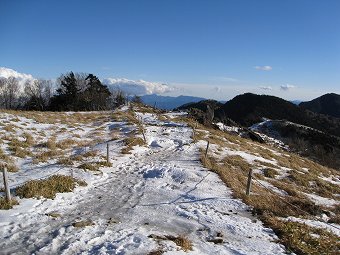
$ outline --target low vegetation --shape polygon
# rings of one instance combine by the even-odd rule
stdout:
[[[93,171],[98,171],[99,169],[99,165],[95,163],[83,163],[79,165],[78,168],[82,169],[86,171],[86,170]]]
[[[130,136],[124,140],[125,147],[122,149],[121,153],[125,154],[129,154],[133,148],[135,146],[140,145],[138,146],[143,146],[145,143],[143,139],[139,137],[134,136]]]
[[[77,228],[81,228],[89,226],[95,225],[93,221],[91,220],[84,220],[82,221],[78,221],[73,223],[72,226]]]
[[[166,241],[171,241],[175,243],[178,246],[185,252],[190,251],[193,249],[193,245],[192,243],[186,236],[182,235],[177,236],[169,235],[161,236],[153,234],[149,235],[149,237],[150,238],[151,238],[157,241],[157,242]],[[148,254],[163,254],[163,250],[160,249],[152,252]]]
[[[77,186],[86,186],[85,182],[74,178],[69,176],[58,175],[54,175],[44,180],[33,180],[26,183],[16,189],[16,193],[19,197],[24,198],[39,198],[41,197],[53,199],[56,195],[58,193],[71,192]]]
[[[8,210],[13,208],[13,206],[18,204],[17,200],[13,199],[10,200],[12,201],[8,201],[4,198],[0,196],[0,210]]]
[[[218,174],[223,182],[233,190],[233,195],[252,207],[253,214],[258,216],[268,226],[274,229],[280,240],[289,250],[299,254],[337,254],[339,247],[338,237],[327,230],[308,226],[302,223],[286,221],[286,217],[293,216],[303,219],[311,219],[315,216],[319,217],[323,213],[330,215],[329,223],[338,221],[338,206],[328,207],[316,204],[306,196],[310,193],[340,201],[334,194],[340,194],[340,187],[320,178],[321,177],[339,176],[337,171],[323,166],[294,154],[260,144],[216,130],[197,125],[195,136],[196,141],[209,140],[211,146],[207,157],[205,157],[205,145],[201,150],[201,161],[204,166]],[[249,169],[256,169],[250,197],[245,194]],[[251,163],[242,157],[243,153],[261,157],[272,162],[264,161],[257,159]],[[281,192],[276,192],[271,188],[264,185],[266,182]],[[238,156],[237,151],[243,152]],[[228,152],[232,151],[231,156]]]

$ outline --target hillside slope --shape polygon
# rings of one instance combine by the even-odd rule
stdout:
[[[333,93],[329,93],[307,102],[302,102],[298,105],[303,109],[307,109],[314,112],[329,115],[335,117],[340,118],[340,95]]]
[[[225,186],[216,174],[203,167],[199,160],[202,142],[194,143],[191,137],[192,129],[177,118],[186,118],[181,114],[167,114],[158,116],[154,113],[139,113],[135,115],[130,111],[126,110],[121,112],[90,115],[85,113],[45,113],[44,119],[37,113],[26,113],[22,116],[11,113],[1,113],[0,117],[5,124],[0,130],[6,130],[13,135],[9,138],[5,132],[1,132],[3,154],[8,155],[17,165],[19,171],[10,173],[9,177],[12,190],[33,179],[44,179],[56,173],[81,179],[89,184],[85,187],[78,187],[71,193],[58,193],[54,200],[48,199],[17,198],[20,204],[7,211],[0,210],[1,231],[0,236],[0,249],[2,253],[49,254],[156,254],[151,252],[174,254],[285,254],[284,246],[278,244],[276,235],[250,214],[250,208],[241,201],[232,197],[232,190]],[[23,138],[24,132],[29,132],[34,146],[22,148],[26,150],[26,156],[15,154],[11,148],[11,137],[18,137],[19,141],[26,142]],[[49,153],[52,157],[36,163],[32,162],[44,151],[59,151],[59,147],[66,144],[66,139],[78,140],[73,147],[64,148],[64,155]],[[112,165],[101,166],[96,169],[91,169],[105,158],[107,141],[110,142],[110,160]],[[140,130],[143,126],[147,144],[142,143]],[[89,140],[90,144],[80,144],[77,137],[83,137],[83,142]],[[51,144],[50,137],[55,137],[56,149]],[[35,146],[46,143],[47,147]],[[79,168],[87,163],[88,168]]]
[[[259,95],[248,93],[237,96],[223,105],[222,107],[215,112],[215,118],[221,121],[227,118],[229,118],[239,123],[244,126],[248,127],[252,125],[263,121],[263,117],[274,120],[287,120],[299,124],[311,127],[330,134],[340,137],[340,120],[336,118],[326,117],[317,113],[307,112],[299,106],[280,98],[266,95]]]

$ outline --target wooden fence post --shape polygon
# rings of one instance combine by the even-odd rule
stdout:
[[[146,143],[146,139],[143,125],[142,128],[142,133],[145,144]]]
[[[3,168],[3,178],[5,191],[6,199],[9,202],[11,202],[10,187],[9,189],[8,181],[7,170],[5,166]]]
[[[195,139],[196,132],[197,124],[196,122],[193,128],[193,132],[192,136],[193,142]]]
[[[208,149],[209,149],[210,141],[208,140],[206,149],[205,154],[205,159],[207,157]]]
[[[246,195],[250,195],[251,188],[252,174],[253,170],[251,169],[250,169],[248,174],[248,178],[246,190]]]
[[[109,143],[107,143],[107,153],[106,158],[108,165],[110,163],[109,154]]]

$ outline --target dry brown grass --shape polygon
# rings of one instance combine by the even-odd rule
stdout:
[[[103,167],[112,167],[112,163],[108,162],[105,160],[106,161],[101,161],[95,162],[98,166]]]
[[[16,200],[12,198],[11,201],[7,201],[5,198],[1,197],[0,198],[0,210],[7,210],[12,209],[14,205],[18,205],[18,204],[17,200]]]
[[[176,236],[170,235],[161,236],[153,234],[152,234],[148,236],[150,237],[148,238],[152,238],[157,241],[164,241],[168,240],[174,242],[177,246],[181,247],[182,250],[186,252],[192,250],[193,246],[192,242],[185,236],[183,235]],[[157,251],[162,252],[163,251],[159,250]],[[150,253],[148,254],[152,254],[154,253]],[[161,254],[163,253],[159,253]]]
[[[34,139],[32,135],[28,133],[24,133],[23,136],[25,139],[25,144],[30,147],[35,145],[35,143]]]
[[[275,165],[268,162],[261,161],[256,159],[256,160],[253,161],[255,162],[257,166],[263,166],[271,168],[277,168],[279,167]]]
[[[57,146],[56,145],[56,137],[51,137],[47,140],[46,145],[46,147],[51,150],[56,150]]]
[[[231,167],[236,167],[241,170],[246,174],[248,173],[251,168],[251,165],[245,160],[240,156],[238,155],[231,155],[226,157],[225,157],[222,162],[223,163],[228,165]]]
[[[14,164],[16,163],[4,163],[4,167],[5,166],[7,167],[7,171],[10,172],[18,172],[19,170],[19,168]]]
[[[48,150],[35,155],[32,162],[33,164],[37,164],[41,162],[43,163],[53,159],[64,154],[65,153],[61,150]]]
[[[89,157],[93,157],[97,156],[99,152],[96,150],[89,150],[91,151],[87,151],[87,152],[83,154],[82,153],[83,157],[88,158]]]
[[[15,161],[12,157],[8,155],[0,148],[0,159],[2,162],[0,163],[0,167],[6,167],[8,172],[16,172],[18,171],[18,167],[16,166]]]
[[[11,139],[8,144],[8,148],[12,153],[12,155],[18,157],[23,158],[27,157],[32,156],[32,153],[29,148],[30,144],[26,141],[21,141],[14,137],[14,138]]]
[[[78,155],[74,155],[70,157],[72,161],[78,161],[78,162],[83,160],[83,156],[79,154]]]
[[[68,158],[63,157],[59,159],[58,158],[57,164],[63,165],[66,166],[71,166],[73,165],[73,161],[72,159],[68,157]]]
[[[12,155],[17,157],[24,158],[29,157],[33,155],[31,151],[28,149],[27,149],[20,147],[11,147],[10,150],[12,151]]]
[[[67,139],[64,139],[56,143],[56,147],[61,149],[63,150],[68,149],[75,145],[76,143],[77,145],[77,141],[73,139],[69,138],[65,138]]]
[[[298,254],[309,254],[313,255],[326,254],[333,255],[339,254],[340,246],[339,240],[337,236],[329,232],[319,228],[314,228],[301,223],[296,222],[282,221],[276,218],[272,217],[267,217],[266,221],[274,230],[280,238],[281,242]]]
[[[91,220],[81,220],[83,221],[79,221],[72,223],[72,226],[77,228],[81,228],[89,226],[95,225],[93,221]]]
[[[26,183],[16,189],[16,193],[19,197],[24,198],[39,198],[41,197],[54,199],[57,193],[71,192],[77,186],[83,186],[88,185],[83,181],[81,181],[69,176],[59,175],[54,175],[44,180],[33,180]]]
[[[15,130],[19,128],[19,127],[13,124],[9,124],[7,125],[2,129],[5,130],[5,131],[10,133],[14,133],[17,131]]]
[[[133,148],[135,146],[140,145],[138,146],[143,146],[145,143],[143,139],[139,137],[132,136],[125,139],[124,140],[125,147],[121,150],[121,153],[125,154],[129,154]]]
[[[218,163],[214,158],[205,158],[202,152],[201,160],[204,166],[217,173],[220,177],[233,191],[234,196],[241,199],[247,204],[253,207],[253,213],[259,216],[269,227],[273,228],[280,238],[280,242],[286,245],[287,248],[299,254],[337,254],[333,252],[338,248],[336,236],[326,231],[320,230],[315,228],[311,228],[299,223],[280,223],[276,217],[286,217],[290,216],[303,217],[308,217],[311,215],[319,215],[324,212],[324,208],[316,205],[305,197],[299,190],[297,185],[292,183],[291,184],[276,180],[270,180],[270,183],[282,190],[286,191],[288,195],[284,197],[264,189],[253,182],[252,188],[252,192],[250,196],[245,196],[245,190],[247,179],[246,170],[249,166],[237,157],[234,159],[227,159],[227,163]],[[320,238],[316,238],[310,233],[320,234]],[[334,216],[339,215],[335,211]],[[329,247],[325,248],[329,241]],[[327,250],[330,253],[322,253]],[[335,216],[334,221],[338,220]]]
[[[136,124],[140,123],[139,122],[133,110],[129,109],[128,111],[119,111],[115,112],[112,114],[112,118],[114,121],[118,121],[120,122],[124,121],[131,125]]]
[[[93,171],[99,171],[99,165],[94,162],[95,163],[91,163],[85,162],[87,163],[83,163],[78,166],[78,168],[82,169],[86,171],[86,170]]]
[[[268,178],[273,178],[273,179],[278,175],[279,175],[278,171],[272,168],[266,168],[261,171],[263,171],[263,175]]]
[[[178,236],[174,236],[168,235],[165,237],[169,240],[173,241],[177,246],[181,247],[183,251],[191,251],[193,246],[191,241],[185,236],[182,235]]]

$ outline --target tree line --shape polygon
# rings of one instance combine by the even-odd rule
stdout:
[[[52,111],[88,111],[107,110],[115,108],[126,103],[127,97],[123,91],[119,90],[111,90],[105,85],[93,74],[68,72],[70,73],[63,74],[56,80],[55,84],[50,80],[37,79],[26,81],[24,85],[20,85],[19,80],[14,77],[4,78],[0,78],[0,108],[4,109],[25,110]]]

